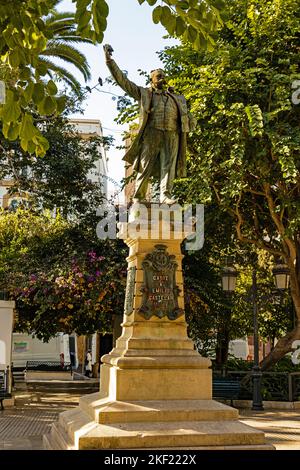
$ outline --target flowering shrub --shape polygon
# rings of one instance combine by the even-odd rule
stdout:
[[[18,316],[15,328],[22,331],[34,331],[37,337],[48,339],[59,331],[67,333],[89,334],[98,331],[103,332],[111,330],[112,314],[123,314],[124,296],[126,281],[126,246],[120,241],[100,241],[83,227],[44,215],[34,215],[20,209],[17,213],[0,214],[0,225],[4,230],[0,236],[0,281],[16,302]],[[18,229],[11,238],[13,222],[17,222]],[[22,231],[22,226],[27,228]]]

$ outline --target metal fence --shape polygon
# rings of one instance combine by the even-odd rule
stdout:
[[[262,372],[262,380],[261,391],[263,400],[270,401],[285,401],[287,402],[300,401],[300,372]],[[253,395],[253,385],[251,371],[226,371],[226,377],[239,379],[238,380],[240,384],[240,389],[238,399],[243,400],[251,400]],[[213,378],[218,378],[222,373],[214,370],[213,374]]]
[[[72,366],[70,362],[66,362],[46,361],[27,361],[26,366],[26,370],[29,371],[67,371],[72,373]]]

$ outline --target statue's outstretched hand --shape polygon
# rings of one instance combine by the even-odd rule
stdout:
[[[112,57],[113,49],[111,45],[107,44],[106,43],[103,47],[105,55],[106,61],[108,61],[112,59]]]

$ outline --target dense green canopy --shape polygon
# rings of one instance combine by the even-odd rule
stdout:
[[[299,80],[300,39],[299,32],[300,6],[298,0],[272,1],[254,0],[250,1],[232,0],[227,5],[227,21],[219,36],[216,49],[211,53],[197,52],[187,45],[172,48],[162,53],[166,69],[176,90],[183,93],[188,99],[192,110],[198,121],[197,130],[190,138],[189,169],[190,180],[184,182],[182,195],[187,201],[218,204],[223,211],[231,216],[236,237],[241,243],[266,252],[274,258],[279,256],[288,265],[291,275],[291,294],[297,319],[293,329],[280,339],[272,353],[263,363],[264,368],[291,350],[294,339],[300,339],[300,107],[295,100],[294,82]]]

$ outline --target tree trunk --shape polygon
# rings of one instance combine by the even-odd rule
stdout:
[[[280,359],[293,350],[292,346],[294,341],[300,338],[300,325],[299,321],[295,328],[291,331],[285,336],[279,339],[279,340],[274,348],[261,362],[260,365],[263,372],[268,369],[278,362]]]
[[[288,332],[284,337],[280,338],[275,346],[268,355],[263,360],[260,365],[263,371],[268,369],[282,358],[289,352],[293,351],[293,342],[300,339],[300,240],[298,239],[296,243],[297,247],[297,257],[296,264],[294,264],[294,260],[290,258],[287,261],[290,271],[290,287],[291,295],[293,302],[295,310],[296,317],[295,326],[292,331]]]

